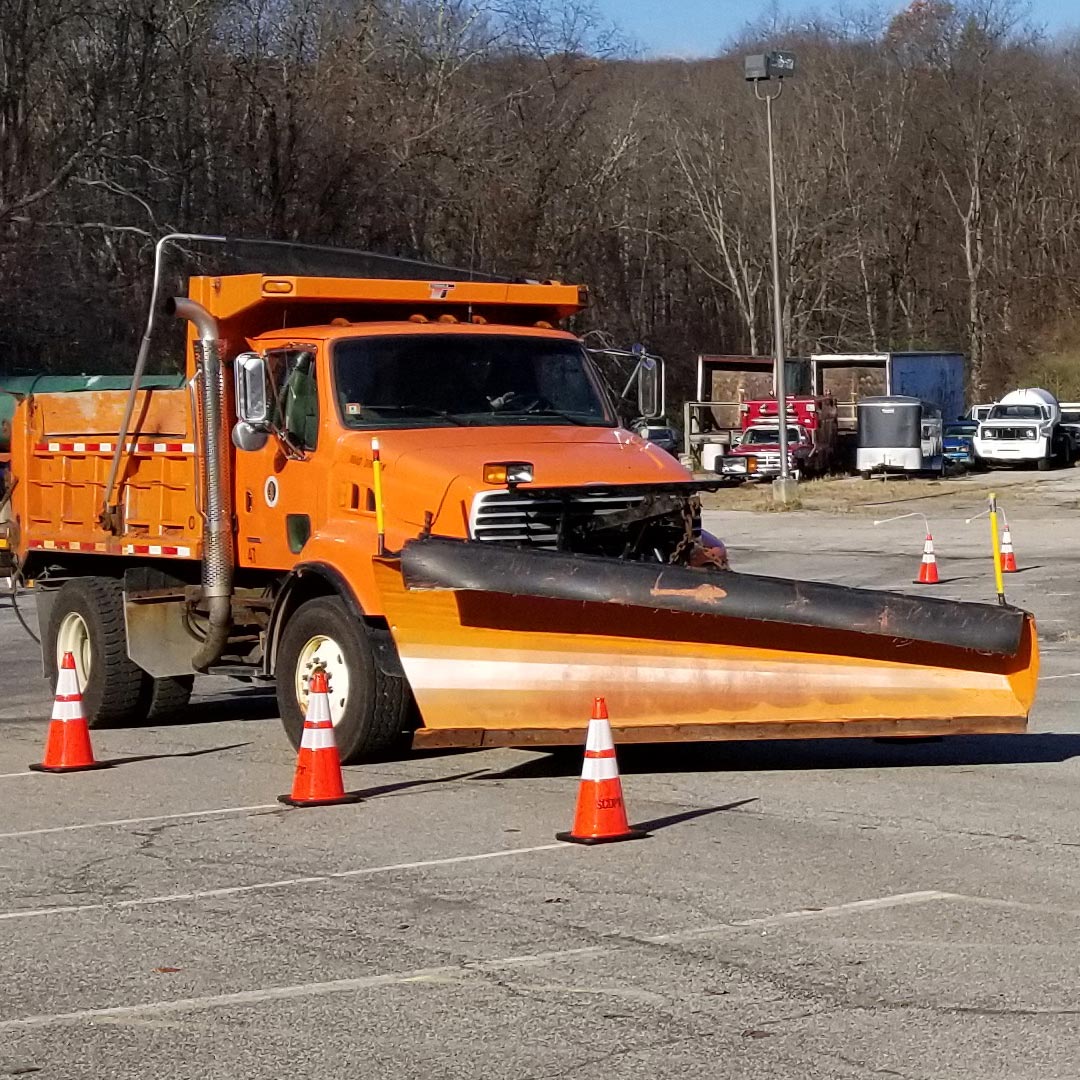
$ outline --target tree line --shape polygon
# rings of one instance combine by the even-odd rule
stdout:
[[[772,346],[768,200],[763,107],[741,75],[744,54],[780,46],[796,52],[800,69],[775,106],[783,313],[789,353],[945,348],[968,353],[971,392],[977,399],[1025,380],[1080,398],[1076,265],[1080,255],[1080,77],[1076,42],[1047,41],[1022,23],[1006,0],[918,0],[887,21],[868,15],[753,27],[709,60],[642,60],[580,0],[0,0],[0,371],[123,371],[130,368],[148,297],[152,245],[164,232],[185,231],[332,244],[511,274],[587,282],[594,302],[577,327],[597,341],[646,343],[669,358],[676,396],[687,393],[697,352],[770,353]]]

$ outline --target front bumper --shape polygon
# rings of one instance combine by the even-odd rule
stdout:
[[[1011,463],[1026,462],[1035,462],[1047,456],[1047,448],[1044,441],[1038,440],[985,440],[976,443],[975,452],[978,457],[989,462]]]

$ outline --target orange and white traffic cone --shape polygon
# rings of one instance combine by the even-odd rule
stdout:
[[[339,756],[336,746],[329,704],[329,689],[325,672],[319,668],[310,676],[308,706],[292,789],[289,795],[279,795],[279,802],[296,807],[335,805],[360,801],[360,795],[345,794]]]
[[[558,840],[588,845],[642,838],[648,835],[644,831],[630,828],[627,818],[613,740],[604,697],[594,699],[593,713],[588,726],[584,761],[573,825],[571,831],[555,834]]]
[[[1009,526],[1005,524],[1003,530],[1000,553],[1001,569],[1003,573],[1018,572],[1017,564],[1012,542]]]
[[[919,584],[936,584],[939,580],[937,564],[934,551],[932,535],[927,531],[923,554],[918,576],[914,583]]]
[[[72,653],[66,652],[63,656],[58,676],[54,703],[43,760],[28,767],[33,770],[54,773],[91,770],[110,767],[110,763],[96,761],[92,750],[88,723],[82,704],[82,696]]]

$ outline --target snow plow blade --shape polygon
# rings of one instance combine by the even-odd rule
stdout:
[[[1033,619],[1021,609],[734,573],[708,573],[684,568],[433,538],[406,543],[399,559],[380,563],[378,578],[397,648],[424,720],[413,741],[419,746],[549,745],[581,740],[592,696],[605,695],[620,741],[640,741],[924,735],[1023,731],[1034,696],[1039,661]]]

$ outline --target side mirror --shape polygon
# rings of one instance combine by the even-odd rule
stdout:
[[[646,419],[657,419],[664,414],[664,370],[662,360],[658,357],[648,355],[640,345],[635,345],[633,350],[639,357],[636,369],[637,393],[637,409],[640,416]]]
[[[271,419],[267,368],[265,358],[256,353],[243,353],[236,358],[233,367],[238,422],[232,431],[232,441],[239,450],[260,450],[268,438]]]
[[[233,444],[240,450],[249,451],[261,450],[268,440],[269,433],[243,421],[239,421],[234,425],[231,436]]]

